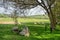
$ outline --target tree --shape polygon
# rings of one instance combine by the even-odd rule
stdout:
[[[50,20],[50,25],[51,23],[50,30],[51,32],[55,29],[56,25],[56,21],[55,16],[52,10],[52,5],[54,5],[55,1],[56,0],[20,0],[21,1],[19,2],[19,0],[18,1],[15,0],[16,4],[17,2],[18,4],[21,3],[20,6],[20,8],[30,8],[34,7],[38,5],[42,6],[46,11]],[[28,1],[29,1],[29,2],[28,3]],[[33,7],[30,7],[31,6]]]
[[[17,21],[18,16],[17,15],[17,11],[15,9],[13,19],[15,23],[15,26],[19,25],[18,24],[18,19]]]
[[[50,25],[51,23],[50,29],[51,33],[55,28],[56,26],[56,22],[55,15],[52,10],[52,5],[54,5],[55,1],[56,0],[10,0],[17,3],[20,8],[20,9],[24,9],[27,8],[27,9],[35,7],[38,5],[39,5],[45,9],[47,13],[50,20]]]
[[[39,4],[39,5],[45,9],[48,14],[48,16],[50,20],[50,26],[51,24],[50,29],[51,32],[55,29],[56,25],[56,21],[55,16],[52,10],[52,5],[54,5],[55,1],[56,0],[39,0],[41,1],[37,0],[36,0]]]

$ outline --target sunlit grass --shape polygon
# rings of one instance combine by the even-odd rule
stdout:
[[[20,23],[21,21],[23,23],[28,22],[26,23],[31,22],[47,22],[48,24],[49,20],[50,19],[41,19],[29,18],[18,18],[18,22]],[[0,22],[14,22],[13,18],[0,18]]]

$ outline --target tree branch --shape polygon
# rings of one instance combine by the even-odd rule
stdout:
[[[52,0],[50,5],[51,7],[53,3],[54,5],[55,0]]]
[[[39,4],[40,6],[44,8],[47,12],[49,12],[43,0],[41,0],[41,4],[38,0],[36,0]],[[42,4],[43,4],[43,5],[42,6]]]

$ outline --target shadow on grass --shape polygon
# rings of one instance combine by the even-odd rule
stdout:
[[[60,38],[60,31],[55,31],[52,33],[50,33],[49,26],[48,22],[47,24],[38,24],[28,23],[24,23],[26,24],[19,25],[18,24],[19,28],[24,27],[24,25],[27,25],[30,31],[30,37],[27,37],[21,36],[12,32],[11,30],[14,25],[12,24],[0,24],[0,40],[59,40]],[[46,25],[46,29],[45,31],[45,27]]]

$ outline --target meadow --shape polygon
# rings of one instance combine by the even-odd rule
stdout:
[[[18,34],[14,33],[11,31],[12,27],[14,27],[14,24],[3,24],[5,23],[2,24],[0,23],[0,40],[60,40],[60,26],[59,28],[60,25],[55,25],[57,26],[55,32],[54,30],[51,34],[50,31],[50,24],[49,19],[44,19],[30,18],[18,18],[18,22],[22,24],[18,24],[19,29],[22,29],[20,28],[24,27],[24,25],[28,26],[30,34],[30,36],[28,37],[22,36]],[[9,22],[13,22],[13,19],[9,18],[0,18],[0,22],[6,22],[6,23]]]

